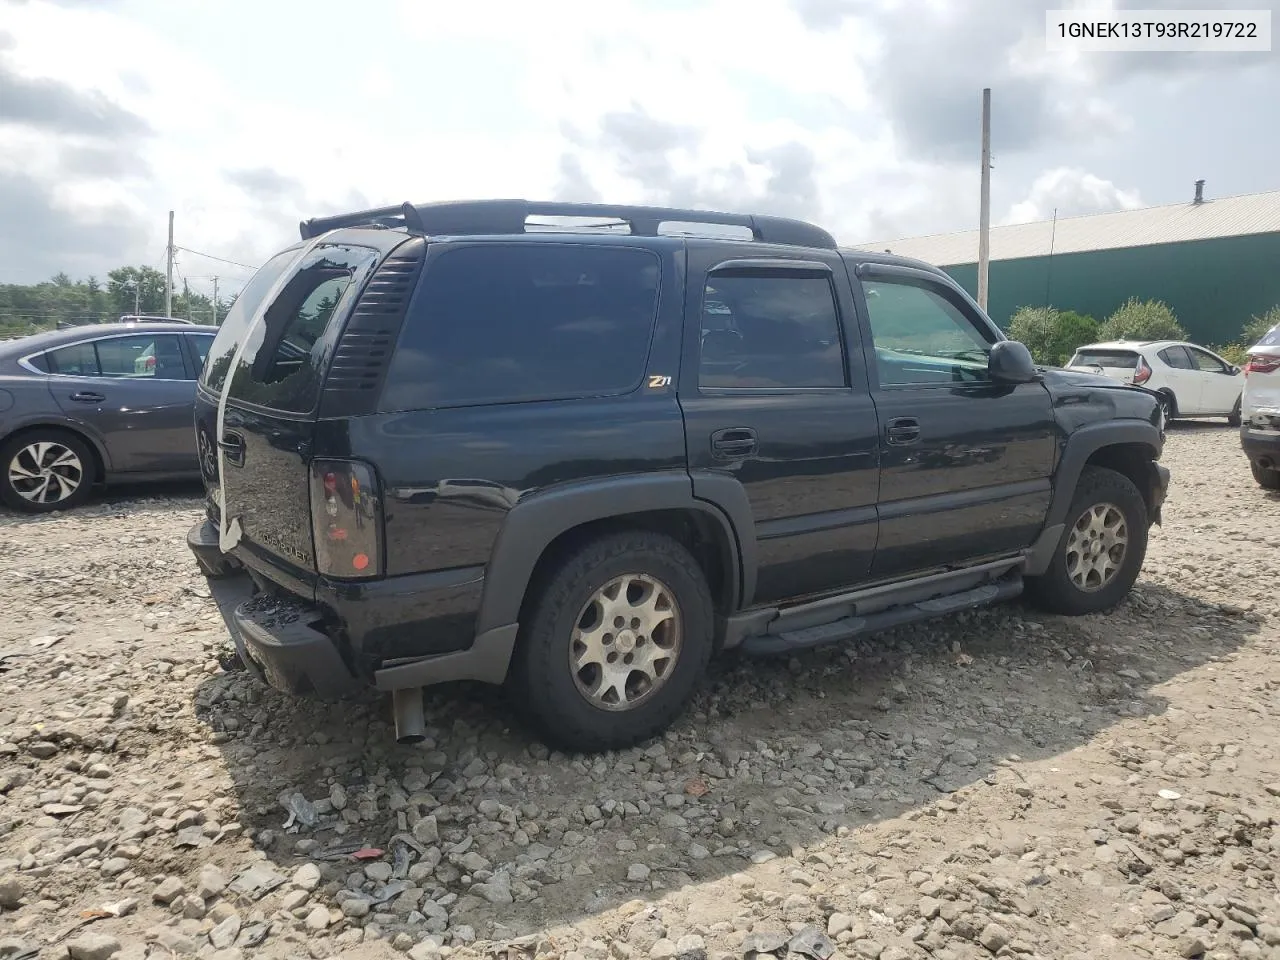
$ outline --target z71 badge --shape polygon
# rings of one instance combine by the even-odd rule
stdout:
[[[672,378],[668,375],[650,375],[648,381],[648,387],[652,390],[671,386]]]

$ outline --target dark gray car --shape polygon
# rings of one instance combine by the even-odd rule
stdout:
[[[217,330],[181,323],[155,322],[106,324],[60,330],[0,343],[0,501],[17,510],[39,512],[75,507],[89,496],[93,484],[194,478],[199,475],[199,459],[193,426],[195,382]]]

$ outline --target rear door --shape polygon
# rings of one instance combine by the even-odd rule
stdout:
[[[754,602],[775,602],[836,590],[867,578],[876,544],[877,431],[846,269],[838,254],[787,251],[748,260],[730,259],[723,244],[689,243],[686,349],[679,396],[685,419],[689,465],[696,484],[701,475],[732,477],[742,484],[754,516],[758,573]]]
[[[222,428],[217,438],[225,522],[237,547],[296,577],[295,587],[312,581],[314,570],[308,475],[321,386],[345,313],[380,256],[376,249],[353,245],[322,244],[307,252],[250,325],[241,345],[229,353],[212,350],[208,374],[225,363]]]
[[[59,407],[72,419],[88,421],[105,441],[113,473],[166,474],[194,471],[196,464],[195,445],[190,426],[196,382],[177,333],[152,332],[102,337],[53,350],[46,354],[50,372],[48,386]]]
[[[1203,412],[1203,388],[1202,379],[1189,352],[1182,345],[1173,345],[1158,351],[1157,358],[1165,367],[1156,371],[1156,381],[1146,385],[1158,389],[1167,387],[1174,395],[1177,411],[1182,414],[1193,415]]]
[[[1241,374],[1219,357],[1199,347],[1189,346],[1185,348],[1195,366],[1201,389],[1201,413],[1220,416],[1233,411],[1242,391],[1243,379]]]

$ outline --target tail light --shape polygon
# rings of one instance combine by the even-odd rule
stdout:
[[[1246,376],[1251,373],[1271,373],[1280,368],[1280,356],[1250,355],[1244,368],[1244,372]]]
[[[366,579],[381,576],[383,571],[382,546],[382,506],[376,478],[370,466],[357,461],[335,460],[314,460],[311,465],[311,514],[318,573],[324,576],[345,579]]]
[[[1137,369],[1134,374],[1132,382],[1139,385],[1145,384],[1150,378],[1152,374],[1152,369],[1143,357],[1139,357]]]

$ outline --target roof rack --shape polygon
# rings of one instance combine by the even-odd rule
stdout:
[[[632,235],[659,236],[663,223],[720,225],[747,228],[756,242],[833,249],[837,246],[833,236],[822,228],[802,220],[762,215],[724,213],[676,208],[514,200],[475,200],[416,204],[409,203],[302,221],[299,228],[302,239],[308,240],[334,229],[359,226],[405,229],[426,235],[471,235],[524,233],[530,216],[591,218],[616,220],[628,226]]]

